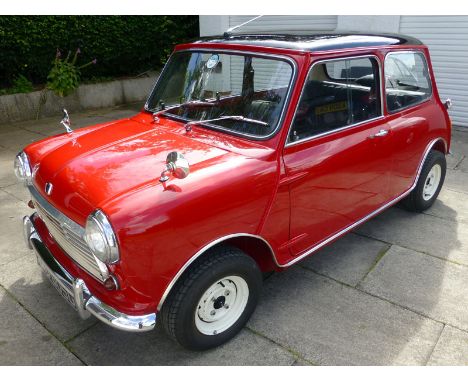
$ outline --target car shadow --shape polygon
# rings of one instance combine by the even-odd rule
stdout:
[[[443,314],[439,305],[451,296],[441,295],[446,277],[446,267],[455,266],[445,260],[455,261],[463,258],[468,266],[468,257],[464,254],[458,231],[457,212],[439,200],[437,210],[442,217],[409,212],[397,205],[299,263],[295,267],[265,280],[265,289],[258,309],[249,324],[254,330],[299,353],[311,362],[324,365],[369,365],[426,364],[440,335],[442,328]],[[448,315],[447,320],[454,319]]]

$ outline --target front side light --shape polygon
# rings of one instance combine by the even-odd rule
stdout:
[[[14,161],[14,169],[16,177],[21,181],[26,184],[30,182],[32,174],[29,159],[27,155],[24,151],[21,151],[16,157]]]
[[[109,221],[104,213],[100,210],[95,210],[87,219],[84,238],[96,258],[106,264],[111,264],[120,260],[117,240]]]

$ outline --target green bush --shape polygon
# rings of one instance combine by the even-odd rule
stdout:
[[[0,95],[10,94],[21,93],[27,93],[32,91],[33,89],[33,85],[27,78],[22,75],[19,75],[13,82],[13,83],[12,87],[5,89],[0,89]]]
[[[46,84],[47,76],[53,65],[57,49],[63,52],[74,51],[78,48],[82,51],[80,58],[85,62],[97,59],[98,64],[89,66],[80,71],[81,80],[85,81],[95,78],[104,77],[108,78],[138,74],[145,71],[158,69],[162,66],[175,45],[198,36],[198,16],[0,16],[0,87],[10,87],[20,74],[36,84]]]
[[[81,70],[89,65],[96,64],[96,59],[80,66],[77,65],[78,56],[81,52],[79,48],[75,51],[75,53],[70,61],[71,55],[70,50],[65,58],[63,58],[61,53],[58,49],[56,55],[52,68],[47,77],[47,88],[53,91],[57,96],[64,97],[72,93],[79,85],[81,77]]]

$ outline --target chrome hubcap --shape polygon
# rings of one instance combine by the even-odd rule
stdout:
[[[441,171],[441,166],[439,164],[435,164],[431,169],[428,174],[424,184],[423,191],[423,199],[427,201],[431,199],[433,197],[437,190],[440,182],[442,170]]]
[[[239,318],[242,314],[247,304],[249,295],[249,289],[245,280],[238,276],[229,276],[221,279],[210,286],[200,299],[195,314],[195,323],[198,330],[202,333],[208,335],[216,335],[230,328]]]

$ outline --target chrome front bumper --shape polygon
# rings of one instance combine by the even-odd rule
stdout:
[[[34,250],[38,263],[46,275],[53,285],[62,296],[78,313],[82,319],[87,319],[92,315],[108,325],[121,330],[133,332],[142,332],[152,330],[156,322],[156,314],[152,313],[147,315],[137,316],[130,316],[123,313],[119,312],[110,306],[104,303],[91,294],[84,281],[69,274],[53,256],[47,248],[36,230],[30,217],[26,216],[23,219],[23,231],[26,244],[29,248]]]

